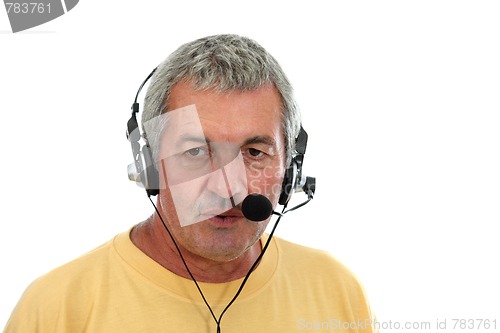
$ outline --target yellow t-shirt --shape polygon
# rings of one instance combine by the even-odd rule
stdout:
[[[165,269],[134,246],[127,232],[118,235],[111,241],[79,258],[41,277],[28,287],[12,314],[5,328],[5,333],[146,333],[169,332],[196,333],[205,332],[216,333],[216,325],[193,282]],[[239,297],[224,315],[221,324],[221,333],[264,332],[372,332],[371,323],[372,318],[363,290],[351,272],[327,253],[297,245],[274,237],[258,268],[253,272]],[[225,283],[198,283],[217,317],[234,295],[243,279]]]

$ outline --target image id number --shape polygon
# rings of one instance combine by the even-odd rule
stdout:
[[[34,2],[26,3],[28,2],[22,3],[10,3],[5,3],[8,14],[12,12],[12,13],[17,14],[37,14],[50,13],[51,11],[50,3],[44,4],[46,3],[38,3]]]
[[[465,330],[484,329],[488,330],[491,329],[495,329],[495,331],[497,327],[497,323],[496,319],[492,320],[486,319],[452,319],[453,323],[453,329],[456,330],[460,329],[461,330]]]

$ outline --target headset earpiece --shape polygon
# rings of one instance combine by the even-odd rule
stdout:
[[[146,190],[149,196],[159,194],[159,181],[158,172],[154,165],[154,162],[149,144],[147,142],[142,147],[139,141],[141,137],[135,114],[134,112],[128,122],[127,131],[127,137],[131,145],[133,154],[134,162],[128,166],[128,173],[129,179],[141,184]]]
[[[297,163],[293,157],[291,164],[287,169],[284,176],[282,186],[281,193],[278,201],[280,205],[284,205],[288,203],[294,191],[294,185],[296,181],[297,173]]]
[[[127,123],[127,138],[130,142],[133,154],[134,162],[128,166],[128,173],[129,179],[141,184],[146,190],[148,196],[153,196],[159,194],[159,177],[158,172],[154,164],[153,156],[149,144],[145,138],[141,135],[136,115],[139,110],[138,96],[143,87],[156,70],[156,67],[143,82],[140,87],[136,95],[135,100],[132,106],[132,114]],[[141,143],[139,142],[142,137],[145,143],[141,148]]]
[[[293,157],[290,165],[287,169],[284,176],[283,180],[281,193],[278,202],[281,205],[286,205],[291,198],[292,194],[298,190],[302,190],[305,183],[306,177],[302,175],[302,169],[303,161],[307,146],[307,142],[308,136],[306,131],[301,127],[299,134],[297,137],[295,145],[295,153]]]
[[[144,186],[148,195],[153,196],[159,194],[159,177],[158,172],[154,164],[154,162],[149,144],[145,144],[142,149],[142,157],[144,162],[142,174],[140,176],[142,180],[142,183]]]

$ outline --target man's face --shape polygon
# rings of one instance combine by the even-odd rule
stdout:
[[[182,82],[175,85],[169,98],[169,108],[166,114],[168,121],[161,138],[159,172],[162,185],[159,197],[163,217],[180,245],[193,254],[216,261],[230,261],[240,256],[260,238],[270,219],[258,223],[247,220],[241,212],[241,201],[250,193],[258,193],[267,196],[275,207],[279,197],[285,166],[285,148],[281,122],[281,99],[274,86],[268,85],[252,91],[233,91],[222,93],[211,91],[195,91],[190,83]]]

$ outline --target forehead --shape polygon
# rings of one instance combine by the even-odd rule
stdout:
[[[264,126],[263,130],[269,130],[277,125],[281,128],[282,110],[282,103],[280,94],[272,84],[268,84],[254,90],[245,91],[231,90],[232,91],[219,92],[213,89],[209,90],[196,90],[193,84],[188,81],[183,81],[176,84],[171,91],[168,101],[168,107],[167,112],[185,107],[189,105],[195,105],[201,122],[205,128],[216,126],[219,132],[224,132],[224,130],[229,130],[233,127],[239,130],[252,127],[256,125]]]

